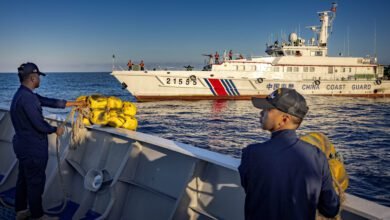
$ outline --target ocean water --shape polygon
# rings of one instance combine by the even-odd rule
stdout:
[[[331,97],[320,97],[308,96],[307,100],[310,110],[298,133],[303,134],[307,132],[317,131],[325,133],[343,155],[350,180],[350,185],[347,192],[390,207],[390,98],[375,99],[365,98]],[[157,102],[137,103],[139,126],[138,131],[151,134],[229,155],[239,158],[241,153],[241,149],[251,143],[266,141],[270,135],[259,128],[259,110],[254,108],[249,101],[165,101]],[[127,90],[122,90],[119,82],[108,73],[52,73],[42,78],[40,88],[36,91],[44,96],[71,100],[79,96],[97,93],[109,96],[116,96],[127,101],[136,101]],[[19,86],[17,74],[0,74],[0,105],[9,105],[16,90]],[[45,109],[46,112],[66,115],[69,110]]]

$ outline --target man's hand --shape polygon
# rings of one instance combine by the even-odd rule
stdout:
[[[79,107],[86,107],[87,105],[86,101],[67,101],[66,103],[66,107],[74,107],[72,106]]]
[[[61,126],[57,127],[57,128],[56,132],[57,136],[62,136],[65,130],[64,126]]]

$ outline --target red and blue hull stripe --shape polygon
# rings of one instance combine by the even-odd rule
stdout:
[[[240,94],[238,90],[232,80],[228,79],[206,79],[207,78],[204,79],[207,85],[214,96],[239,96]]]

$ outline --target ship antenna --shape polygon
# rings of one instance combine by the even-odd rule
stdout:
[[[334,21],[336,17],[336,13],[338,5],[337,2],[333,2],[332,5],[331,10],[332,14],[330,22],[330,31],[331,35],[333,31],[333,21]]]
[[[344,34],[343,50],[343,56],[347,55],[346,54],[346,50],[345,52],[346,48],[346,39]]]
[[[376,24],[376,20],[375,18],[374,25],[374,54],[376,60],[377,57],[377,29]]]
[[[298,37],[299,39],[301,34],[300,31],[300,23],[298,26]]]
[[[347,48],[348,56],[350,56],[350,39],[348,38],[350,38],[349,34],[350,30],[348,29],[350,29],[348,25],[347,30]]]

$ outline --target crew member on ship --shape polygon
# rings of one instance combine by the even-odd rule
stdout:
[[[129,60],[127,64],[129,72],[131,69],[132,71],[132,65],[133,65],[131,60]]]
[[[229,60],[232,60],[233,58],[233,52],[231,49],[228,54]]]
[[[139,66],[140,64],[140,68],[143,72],[144,68],[145,65],[143,60],[142,59],[140,63]]]
[[[46,177],[45,172],[48,160],[48,134],[54,133],[60,137],[64,132],[64,126],[55,127],[46,122],[42,114],[42,107],[61,108],[76,106],[85,106],[85,101],[70,101],[48,98],[39,95],[33,92],[40,84],[40,76],[45,76],[34,63],[24,63],[18,69],[18,75],[21,85],[13,97],[10,109],[11,120],[15,131],[12,142],[14,151],[18,160],[18,175],[16,184],[15,203],[16,219],[27,219],[30,217],[33,219],[53,219],[45,215],[42,206],[42,196],[44,189]]]
[[[339,214],[340,200],[333,186],[333,181],[326,156],[320,149],[298,138],[296,131],[309,109],[304,97],[293,89],[282,88],[275,91],[264,99],[252,98],[253,105],[262,110],[260,114],[260,122],[263,130],[271,131],[271,137],[269,141],[249,145],[243,149],[241,163],[239,167],[241,182],[246,194],[245,203],[245,219],[265,219],[269,220],[290,219],[316,219],[316,209],[325,217],[332,218]]]
[[[216,52],[214,56],[215,58],[215,64],[219,64],[219,56],[220,56],[218,52]]]

